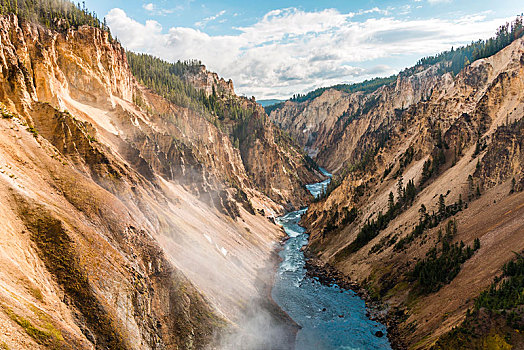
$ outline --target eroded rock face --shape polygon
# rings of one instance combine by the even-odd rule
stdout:
[[[0,308],[0,328],[5,330],[1,339],[11,348],[43,348],[49,346],[79,349],[105,348],[120,349],[200,349],[213,342],[223,328],[233,325],[251,302],[267,297],[259,285],[270,282],[263,272],[271,263],[270,258],[281,231],[258,211],[270,216],[307,199],[302,184],[316,175],[305,166],[302,154],[287,140],[277,140],[278,133],[263,114],[245,130],[258,136],[238,149],[233,146],[230,137],[197,113],[170,103],[139,85],[129,71],[124,50],[100,30],[88,27],[58,33],[31,23],[19,23],[16,16],[0,17],[0,101],[3,105],[0,123],[0,218],[5,225],[0,247]],[[233,85],[202,69],[192,80],[197,87],[206,89],[216,83],[235,99]],[[138,94],[145,105],[141,108],[132,102]]]
[[[399,337],[408,347],[427,348],[441,335],[460,323],[475,297],[490,284],[502,265],[510,259],[507,249],[519,252],[524,249],[523,232],[524,197],[521,191],[524,174],[522,154],[522,126],[524,118],[524,41],[519,39],[494,56],[474,62],[456,76],[438,74],[438,67],[427,67],[403,72],[394,84],[385,86],[370,94],[356,93],[348,95],[329,91],[315,100],[298,105],[287,103],[281,110],[272,113],[271,117],[294,134],[302,133],[304,122],[310,123],[311,130],[296,138],[305,146],[313,139],[312,146],[318,150],[317,161],[335,173],[334,181],[339,184],[324,200],[311,204],[302,221],[311,231],[308,250],[323,263],[330,264],[354,281],[368,287],[371,295],[389,304],[393,311],[397,306],[406,312],[399,318]],[[412,234],[421,219],[421,205],[428,215],[439,212],[438,200],[441,194],[446,205],[462,203],[462,210],[450,218],[456,221],[458,230],[452,241],[472,246],[475,238],[480,238],[481,248],[472,258],[463,264],[459,273],[452,281],[429,295],[418,295],[413,290],[417,287],[407,275],[431,248],[439,247],[439,230],[444,231],[449,218],[420,235]],[[352,245],[364,225],[387,213],[389,193],[397,201],[399,197],[398,185],[400,178],[404,187],[412,179],[418,190],[412,202],[403,205],[403,209],[382,228],[371,230],[360,245]],[[312,106],[321,104],[323,113],[312,112]],[[348,106],[346,110],[334,108],[341,105]]]
[[[350,94],[333,89],[327,90],[320,96],[314,99],[299,103],[287,101],[284,106],[271,112],[270,117],[274,122],[285,130],[291,133],[319,164],[336,171],[348,163],[354,161],[357,156],[354,151],[355,144],[365,131],[378,130],[386,126],[389,120],[400,110],[406,109],[413,104],[428,98],[431,94],[435,86],[449,83],[450,75],[438,76],[438,67],[430,67],[425,69],[419,68],[405,71],[400,74],[395,84],[384,86],[372,93],[355,92]]]
[[[350,102],[347,94],[336,90],[327,90],[324,94],[310,102],[296,103],[286,101],[283,108],[275,110],[270,114],[270,118],[283,129],[289,131],[302,146],[306,148],[311,156],[318,154],[319,141],[323,138],[327,136],[326,133],[333,128],[338,119],[343,116],[344,112],[348,109]]]
[[[204,65],[196,66],[194,72],[189,71],[185,74],[183,78],[197,88],[197,89],[204,90],[209,97],[213,92],[213,88],[217,92],[224,93],[229,96],[236,96],[234,90],[233,82],[231,79],[227,81],[223,78],[219,77],[216,73],[208,71]]]

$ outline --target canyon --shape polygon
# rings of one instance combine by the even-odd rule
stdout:
[[[228,134],[212,123],[207,115],[170,102],[139,83],[130,71],[124,48],[105,31],[86,25],[62,30],[52,29],[10,14],[0,17],[0,100],[1,104],[0,168],[2,239],[0,243],[0,307],[1,347],[12,349],[68,348],[73,349],[203,349],[220,343],[224,337],[242,331],[241,317],[254,305],[272,321],[292,329],[293,322],[267,299],[267,288],[272,282],[276,248],[283,232],[270,218],[311,199],[304,186],[322,176],[306,162],[302,152],[280,135],[259,105],[234,94],[233,85],[202,68],[184,80],[209,93],[219,86],[242,105],[255,111],[243,126],[245,133],[255,135],[248,140],[250,147],[235,146]]]
[[[458,71],[451,60],[424,60],[394,76],[344,87],[339,85],[262,108],[254,99],[236,95],[233,81],[222,78],[198,61],[169,63],[155,57],[126,51],[108,28],[84,9],[63,1],[50,18],[11,13],[0,7],[0,139],[0,321],[0,349],[290,349],[315,346],[316,340],[335,348],[344,344],[349,330],[358,346],[402,349],[523,348],[524,312],[520,303],[489,309],[486,300],[511,282],[524,253],[524,40],[521,33],[494,53],[465,63]],[[318,335],[320,327],[335,332]]]
[[[330,272],[342,282],[353,283],[365,288],[364,296],[391,316],[383,320],[389,324],[398,348],[452,348],[436,341],[459,325],[474,307],[475,298],[501,273],[502,266],[524,250],[523,192],[524,176],[522,152],[524,104],[524,40],[517,39],[495,54],[468,64],[456,75],[444,69],[449,62],[417,65],[401,72],[392,83],[386,83],[370,92],[359,91],[348,93],[334,88],[323,91],[319,96],[301,101],[289,100],[270,109],[270,118],[293,136],[318,164],[334,174],[333,184],[319,201],[311,204],[301,223],[311,234],[307,249],[311,266]],[[477,239],[481,247],[459,267],[457,276],[427,292],[421,292],[420,283],[413,280],[416,266],[428,266],[442,244],[472,247]],[[523,345],[519,332],[489,320],[472,344],[462,339],[460,348],[500,348]],[[449,243],[443,243],[441,237],[449,231]]]

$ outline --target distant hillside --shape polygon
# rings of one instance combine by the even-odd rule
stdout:
[[[378,77],[358,83],[344,84],[339,84],[327,87],[322,87],[314,90],[306,94],[296,94],[286,101],[296,102],[297,103],[310,101],[322,95],[325,91],[333,89],[339,91],[349,93],[361,91],[368,92],[372,92],[385,85],[394,82],[398,76],[393,75],[392,76],[383,78]],[[268,116],[272,111],[276,110],[284,106],[285,101],[280,101],[264,107]]]
[[[257,102],[263,107],[265,107],[283,102],[283,100],[273,99],[268,99],[264,100],[258,100]]]

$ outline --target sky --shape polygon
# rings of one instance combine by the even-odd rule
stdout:
[[[290,0],[248,1],[232,0],[212,1],[190,0],[86,0],[86,6],[101,18],[105,17],[112,32],[128,50],[150,54],[172,62],[180,60],[197,59],[224,78],[233,80],[237,94],[264,99],[285,99],[297,93],[305,93],[316,88],[342,83],[352,83],[379,76],[388,76],[414,64],[422,57],[430,55],[483,38],[491,37],[500,25],[512,20],[524,11],[524,4],[519,0],[398,0],[375,1],[371,0],[300,1]]]

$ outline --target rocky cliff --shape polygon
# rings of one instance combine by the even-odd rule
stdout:
[[[354,150],[363,133],[369,130],[382,130],[384,126],[380,123],[386,122],[397,113],[415,103],[428,98],[435,86],[444,83],[450,79],[449,75],[439,76],[439,65],[425,67],[416,67],[402,72],[397,78],[395,83],[383,86],[371,93],[361,92],[349,93],[335,89],[328,89],[319,97],[301,102],[286,101],[283,107],[273,110],[270,115],[270,119],[293,136],[321,166],[337,171],[357,159],[359,155]]]
[[[23,348],[200,349],[218,340],[221,330],[239,327],[238,321],[250,304],[266,299],[265,285],[271,281],[264,271],[272,264],[271,255],[282,232],[265,217],[281,213],[286,205],[295,205],[306,198],[303,182],[316,177],[290,142],[277,140],[279,132],[263,123],[254,128],[261,135],[249,141],[255,148],[236,148],[227,134],[198,113],[169,102],[138,83],[129,70],[124,49],[105,32],[89,26],[57,31],[29,22],[20,22],[15,15],[0,17],[0,99],[1,105],[0,168],[2,239],[0,243],[0,329],[0,347],[14,349]],[[206,88],[218,78],[202,69],[198,74],[206,79],[192,79],[197,88]],[[233,84],[220,80],[233,98]],[[140,107],[135,104],[138,95],[141,99]]]
[[[366,287],[369,298],[380,302],[398,326],[394,332],[397,348],[430,348],[440,336],[462,323],[468,309],[474,309],[474,300],[500,274],[502,265],[524,249],[524,196],[521,191],[524,175],[522,152],[522,126],[524,114],[524,40],[519,39],[493,56],[473,62],[455,76],[450,73],[442,74],[438,66],[419,66],[402,72],[395,83],[384,86],[371,93],[358,92],[350,94],[329,90],[318,98],[298,104],[290,102],[270,114],[272,119],[291,133],[316,156],[317,162],[336,174],[325,198],[311,205],[302,222],[312,232],[308,250],[315,264],[341,272],[343,277]],[[520,346],[522,341],[517,331],[486,319],[479,321],[481,331],[474,346]]]
[[[196,70],[185,73],[182,78],[187,81],[197,88],[205,91],[207,95],[211,95],[213,93],[213,89],[223,92],[228,96],[235,96],[233,81],[231,79],[227,81],[223,78],[219,77],[216,73],[208,71],[204,65],[200,64],[195,66]]]

